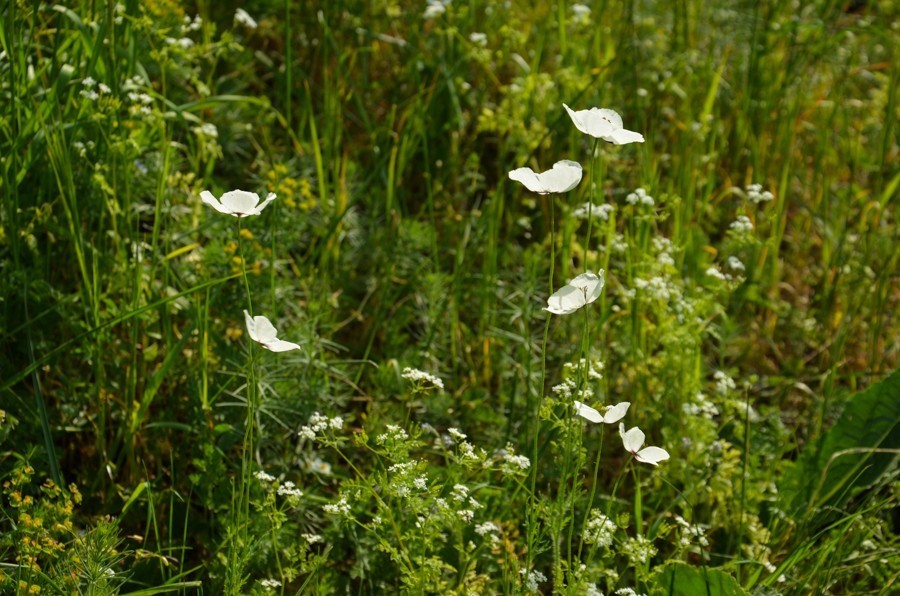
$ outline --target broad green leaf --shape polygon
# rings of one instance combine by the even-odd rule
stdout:
[[[782,508],[790,515],[800,518],[825,506],[832,510],[841,507],[858,491],[875,485],[896,462],[900,447],[900,369],[888,377],[852,397],[835,426],[817,440],[806,447],[796,462],[788,469],[779,486]]]
[[[655,573],[650,586],[650,596],[735,596],[747,594],[730,574],[720,569],[704,567],[693,567],[681,562],[670,562],[659,571]]]

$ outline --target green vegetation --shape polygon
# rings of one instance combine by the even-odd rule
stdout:
[[[59,4],[5,0],[0,12],[0,593],[661,594],[891,593],[897,590],[900,549],[897,516],[900,401],[900,231],[896,219],[900,164],[896,3],[885,0],[509,2],[409,0],[251,1],[241,9],[215,2],[77,0]],[[579,132],[564,107],[613,109],[645,142],[611,143]],[[568,192],[535,194],[507,174],[523,166],[541,173],[563,159],[582,164],[582,181]],[[278,197],[258,213],[237,219],[200,200],[236,189]],[[579,275],[578,280],[547,312],[547,298]]]

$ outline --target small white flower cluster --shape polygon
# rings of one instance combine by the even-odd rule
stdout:
[[[682,548],[688,548],[694,540],[700,547],[705,548],[709,546],[709,542],[706,536],[705,531],[700,525],[692,525],[679,515],[675,515],[675,522],[681,527],[682,531],[679,539],[679,543]]]
[[[591,9],[587,6],[583,4],[577,3],[572,5],[571,9],[573,13],[575,22],[578,23],[587,23],[589,19],[591,13]]]
[[[277,479],[261,469],[254,474],[255,477],[262,482],[272,482]]]
[[[708,419],[712,418],[719,415],[719,411],[713,403],[703,393],[698,391],[693,400],[685,402],[682,407],[683,414],[690,416],[696,416],[701,415]]]
[[[670,285],[666,278],[659,276],[655,276],[649,279],[635,278],[634,282],[635,288],[655,299],[660,301],[667,302],[677,293]]]
[[[741,260],[734,256],[729,256],[726,261],[726,265],[732,270],[736,272],[745,272],[745,266]]]
[[[568,378],[561,383],[552,387],[551,391],[564,401],[569,401],[573,394],[573,391],[576,387],[575,380]]]
[[[716,382],[716,390],[718,394],[724,396],[735,389],[736,387],[735,381],[731,378],[723,371],[716,371],[713,376]]]
[[[166,43],[171,46],[178,46],[183,50],[187,50],[194,46],[194,42],[191,38],[187,37],[176,38],[172,37],[166,37],[165,40]]]
[[[260,581],[261,586],[267,591],[273,591],[282,586],[282,584],[279,580],[273,579],[266,579]]]
[[[563,364],[564,373],[569,379],[572,376],[580,375],[587,365],[587,369],[588,378],[594,380],[603,380],[602,372],[605,367],[604,363],[600,360],[594,360],[587,362],[584,358],[580,358],[577,362],[567,362]]]
[[[479,32],[472,32],[469,36],[469,41],[475,45],[481,46],[483,47],[487,45],[487,37],[485,33]]]
[[[463,433],[456,428],[452,427],[447,429],[448,434],[456,441],[464,441],[468,436],[464,433]]]
[[[583,205],[573,210],[572,215],[577,219],[586,219],[590,217],[596,218],[604,221],[608,221],[610,215],[614,212],[615,208],[612,204],[607,204],[593,205],[589,202],[585,202]]]
[[[337,502],[324,505],[322,509],[326,513],[336,515],[349,516],[351,509],[346,497],[342,497]]]
[[[610,245],[612,252],[617,253],[625,253],[629,246],[624,236],[618,233],[611,239]]]
[[[278,487],[277,492],[278,495],[287,497],[289,498],[298,499],[303,496],[302,490],[298,489],[292,481],[287,481]]]
[[[202,137],[213,138],[218,138],[218,132],[217,128],[214,124],[210,123],[203,123],[202,125],[196,126],[192,128],[192,132],[199,137],[204,138]]]
[[[615,532],[617,528],[615,523],[599,510],[595,508],[591,510],[591,515],[583,530],[583,539],[586,544],[595,544],[601,547],[608,547],[612,544]]]
[[[149,94],[139,91],[144,87],[145,83],[141,76],[136,75],[125,81],[123,89],[127,94],[127,98],[132,104],[129,109],[132,113],[144,115],[151,115],[151,110],[150,106],[153,104],[153,99]]]
[[[754,227],[749,218],[745,215],[739,215],[734,222],[730,224],[729,228],[739,234],[746,234],[753,231]]]
[[[183,19],[183,27],[184,31],[199,31],[202,27],[203,20],[199,14],[192,19],[189,16],[185,15]]]
[[[238,8],[235,13],[234,18],[234,22],[246,27],[249,29],[257,29],[258,24],[244,9]]]
[[[508,444],[505,449],[500,450],[498,453],[502,461],[500,470],[504,474],[522,474],[530,468],[531,464],[529,458],[523,455],[517,455],[512,444]]]
[[[85,143],[78,141],[73,142],[73,147],[78,153],[79,157],[86,157],[88,151],[95,149],[95,142],[90,140]]]
[[[617,596],[644,596],[643,594],[639,594],[632,588],[628,587],[624,587],[617,590],[614,594]]]
[[[300,534],[310,545],[323,542],[324,540],[322,536],[317,534],[308,533]]]
[[[539,571],[535,570],[529,572],[525,569],[520,569],[519,574],[523,576],[524,586],[523,586],[526,591],[530,593],[537,593],[539,589],[539,585],[547,580],[546,576]]]
[[[498,525],[489,521],[475,526],[475,533],[483,537],[486,536],[490,536],[491,543],[494,545],[498,544],[500,540],[499,536],[501,529]]]
[[[722,272],[715,266],[710,266],[705,272],[706,275],[720,281],[727,281],[726,275]]]
[[[657,553],[657,549],[649,539],[641,535],[626,540],[622,547],[621,552],[628,558],[632,565],[636,566],[645,564]]]
[[[411,381],[416,387],[416,389],[422,390],[432,388],[436,388],[440,390],[444,389],[443,381],[438,377],[417,369],[407,367],[402,370],[402,378]]]
[[[79,93],[81,96],[86,98],[91,101],[97,101],[101,95],[108,95],[111,91],[110,87],[103,83],[98,83],[91,77],[89,76],[82,79],[81,83],[84,88]],[[97,90],[94,90],[95,86]]]
[[[632,205],[643,204],[641,205],[652,206],[656,204],[653,197],[647,194],[646,190],[642,188],[638,188],[633,192],[628,194],[625,199],[626,203]]]
[[[423,13],[423,18],[427,20],[434,19],[442,15],[446,12],[446,8],[453,0],[427,0],[425,11]]]
[[[334,430],[340,430],[343,426],[343,420],[339,416],[331,418],[322,415],[318,412],[314,412],[310,417],[308,425],[303,426],[298,432],[300,436],[311,441],[316,440],[317,433],[321,433],[330,428]]]
[[[388,442],[394,442],[405,441],[408,437],[408,435],[404,429],[396,425],[387,425],[386,430],[388,432],[380,434],[376,438],[376,444],[382,445]]]
[[[417,466],[416,462],[401,462],[392,465],[387,469],[388,473],[392,476],[389,484],[386,488],[387,492],[401,498],[409,498],[413,493],[413,489],[422,492],[428,489],[427,476],[423,474],[416,476],[415,474]]]
[[[774,199],[774,195],[768,190],[764,191],[761,184],[751,184],[746,189],[747,198],[755,204],[759,204],[761,202],[767,202]]]

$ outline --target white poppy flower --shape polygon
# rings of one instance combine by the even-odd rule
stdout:
[[[605,284],[604,271],[600,270],[598,275],[589,272],[579,275],[548,298],[548,306],[544,309],[553,314],[565,315],[576,311],[585,305],[594,302],[599,296]]]
[[[591,422],[613,424],[620,421],[625,415],[630,405],[630,402],[622,402],[606,409],[605,414],[602,414],[597,410],[578,401],[574,401],[574,405],[576,414]]]
[[[244,311],[247,329],[251,339],[257,342],[267,349],[274,352],[282,352],[301,348],[298,344],[277,339],[277,331],[267,317],[263,316],[258,316],[252,317],[245,309]]]
[[[221,196],[221,200],[216,199],[209,191],[201,191],[201,197],[202,201],[222,213],[228,214],[237,217],[245,217],[251,215],[257,215],[271,202],[277,197],[274,193],[269,193],[266,199],[260,204],[260,197],[255,193],[239,190],[234,190],[225,193]]]
[[[650,464],[655,466],[661,461],[669,459],[669,455],[667,451],[659,447],[651,446],[641,449],[645,439],[645,435],[637,426],[625,432],[624,424],[620,423],[619,431],[626,451],[632,453],[637,461]]]
[[[553,165],[552,169],[539,174],[527,167],[518,168],[509,172],[509,178],[522,183],[530,191],[542,194],[567,192],[578,185],[582,177],[582,167],[579,163],[569,160],[561,160]]]
[[[600,108],[592,108],[588,110],[573,111],[568,105],[562,104],[570,116],[577,129],[583,133],[617,145],[622,145],[635,142],[644,142],[644,137],[639,133],[624,129],[621,116],[615,110]]]

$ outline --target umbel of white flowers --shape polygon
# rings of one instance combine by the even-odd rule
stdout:
[[[587,304],[594,302],[600,295],[605,284],[604,272],[602,268],[597,274],[586,272],[576,277],[567,284],[551,295],[548,299],[548,306],[544,309],[553,314],[564,315],[573,313]]]
[[[513,170],[508,173],[509,178],[523,184],[528,190],[541,194],[568,192],[577,186],[582,178],[582,167],[579,163],[569,160],[562,160],[555,163],[550,170],[540,173],[536,173],[530,168],[524,167]]]
[[[617,145],[622,145],[637,142],[644,142],[644,137],[639,133],[624,129],[621,116],[613,110],[602,108],[592,108],[588,110],[573,111],[569,106],[563,104],[577,129],[583,133]]]
[[[626,432],[623,423],[620,423],[619,431],[622,438],[625,449],[632,454],[637,461],[650,464],[656,466],[661,461],[669,459],[669,455],[667,451],[659,447],[653,446],[649,446],[642,449],[645,438],[645,434],[637,427],[632,428]]]
[[[613,424],[620,421],[625,415],[630,405],[630,402],[623,402],[607,408],[604,414],[600,414],[598,410],[576,400],[574,404],[576,414],[591,422],[600,423]]]
[[[240,190],[235,190],[227,192],[222,195],[220,200],[215,198],[210,192],[205,190],[200,193],[202,201],[222,213],[241,218],[251,215],[257,215],[270,203],[277,197],[274,193],[269,193],[264,201],[260,204],[260,198],[256,193]]]
[[[257,342],[264,348],[274,352],[284,352],[301,348],[298,344],[278,339],[277,337],[277,331],[268,318],[264,316],[257,316],[253,317],[244,309],[245,319],[248,333],[251,339]]]

